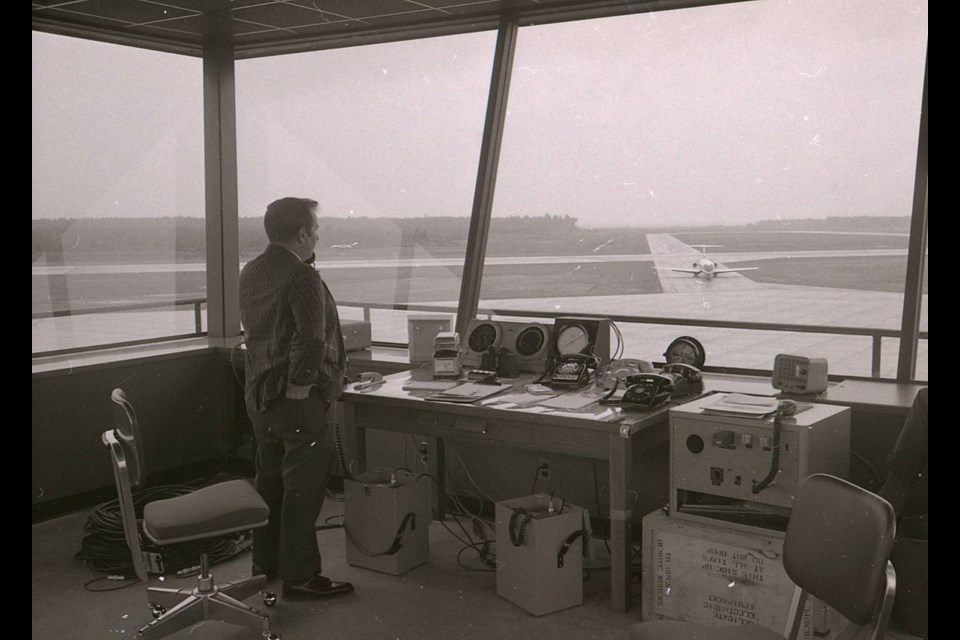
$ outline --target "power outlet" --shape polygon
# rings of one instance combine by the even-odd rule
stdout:
[[[418,445],[418,454],[420,463],[426,465],[428,461],[428,452],[429,450],[427,441],[421,441]]]
[[[539,479],[546,481],[550,481],[552,475],[551,470],[550,461],[542,458],[539,462]]]

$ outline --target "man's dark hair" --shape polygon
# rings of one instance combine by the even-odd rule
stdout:
[[[264,218],[264,226],[268,239],[274,243],[280,243],[287,242],[295,238],[301,228],[312,229],[312,218],[311,214],[318,206],[317,201],[306,198],[287,197],[276,200],[268,205]]]

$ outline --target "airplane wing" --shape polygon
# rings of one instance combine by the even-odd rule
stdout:
[[[668,270],[676,272],[686,273],[691,274],[696,274],[701,272],[701,269],[680,268],[660,267],[655,266],[654,269],[659,270]]]
[[[745,271],[754,270],[758,269],[758,267],[748,267],[744,268],[716,268],[713,273],[718,274],[722,273],[737,272]]]

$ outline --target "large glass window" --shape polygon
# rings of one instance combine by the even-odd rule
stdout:
[[[373,341],[399,343],[407,342],[407,310],[446,314],[454,320],[461,281],[496,33],[469,34],[240,61],[236,65],[241,264],[257,255],[267,245],[261,221],[268,202],[284,196],[310,197],[320,202],[316,264],[338,302],[342,319],[371,319]]]
[[[197,59],[42,33],[32,32],[32,350],[36,354],[203,332],[200,300],[205,298],[205,256],[201,62]]]
[[[617,322],[623,336],[623,355],[662,363],[664,349],[677,335],[695,335],[707,348],[706,366],[770,370],[777,352],[828,358],[830,373],[871,376],[876,343],[880,345],[879,375],[896,377],[898,341],[879,334],[900,329],[927,33],[927,2],[805,0],[798,2],[750,2],[521,28],[518,38],[481,297],[481,309],[688,319],[694,326]],[[735,328],[738,323],[839,327],[842,335]],[[916,378],[927,379],[926,340],[921,340]],[[695,322],[728,323],[734,327],[695,326]],[[926,284],[921,331],[927,328]],[[750,270],[715,275],[722,268]]]

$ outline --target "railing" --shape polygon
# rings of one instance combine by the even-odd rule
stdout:
[[[872,341],[871,377],[879,379],[883,338],[900,338],[900,331],[889,329],[737,321],[693,319],[682,318],[599,314],[617,323],[706,327],[743,330],[806,333],[870,337]],[[144,303],[33,313],[33,319],[87,315],[101,313],[184,306],[194,306],[195,333],[182,335],[121,342],[49,352],[35,353],[34,357],[82,352],[111,347],[122,347],[206,335],[202,328],[202,307],[206,302],[206,298],[194,298],[167,302]],[[340,308],[362,308],[364,320],[369,322],[371,309],[433,313],[444,313],[456,315],[457,308],[445,305],[401,304],[337,301]],[[517,317],[553,319],[558,313],[542,311],[484,308],[484,314],[506,317]],[[406,343],[373,342],[378,346],[407,347]],[[919,339],[928,340],[928,331],[920,331]]]
[[[193,306],[194,312],[194,333],[160,336],[142,339],[116,342],[32,353],[32,357],[54,356],[83,353],[108,348],[116,348],[156,343],[203,336],[207,334],[202,327],[202,306],[208,301],[204,298],[189,298],[174,301],[126,304],[40,312],[32,312],[32,320],[40,319],[89,315],[127,311],[134,311],[183,306]]]
[[[879,379],[881,370],[882,338],[900,338],[900,330],[890,329],[831,326],[738,321],[689,319],[685,318],[599,314],[586,314],[581,315],[600,315],[616,323],[687,326],[748,330],[859,336],[871,338],[871,377]],[[386,304],[350,302],[338,302],[338,306],[363,308],[364,320],[370,322],[370,309],[378,309],[456,314],[456,307],[403,304]],[[558,314],[554,312],[489,308],[484,307],[483,314],[507,317],[541,318],[550,319],[555,318]],[[928,331],[920,331],[918,338],[928,340]],[[389,346],[407,346],[398,344]]]

